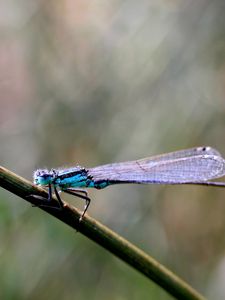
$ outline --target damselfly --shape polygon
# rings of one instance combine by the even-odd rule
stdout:
[[[88,196],[87,191],[81,188],[92,188],[101,189],[111,185],[128,183],[139,184],[195,184],[211,186],[225,186],[225,182],[213,182],[208,180],[221,177],[225,175],[225,161],[217,150],[210,147],[198,147],[169,153],[133,161],[115,163],[99,166],[92,168],[86,168],[79,166],[66,169],[51,169],[50,171],[46,169],[39,169],[34,172],[34,183],[38,185],[48,187],[48,201],[52,201],[52,188],[62,209],[63,203],[59,194],[58,190],[65,192],[84,199],[86,203],[80,219],[81,221],[87,210],[91,200]]]

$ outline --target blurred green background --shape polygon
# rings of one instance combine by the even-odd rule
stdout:
[[[35,168],[81,165],[88,167],[106,163],[134,159],[195,146],[207,145],[216,147],[225,157],[225,0],[215,1],[99,1],[75,0],[55,1],[21,1],[9,0],[0,3],[0,164],[31,180]],[[21,199],[1,189],[0,194],[0,299],[172,299],[163,290],[94,243],[38,209],[32,207]],[[88,213],[102,222],[156,258],[211,299],[225,299],[225,190],[211,187],[189,186],[124,186],[111,187],[102,191],[90,190],[92,202]],[[79,199],[64,195],[64,199],[79,207],[84,206]]]

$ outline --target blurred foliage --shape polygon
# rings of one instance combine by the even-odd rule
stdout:
[[[224,131],[225,133],[225,4],[224,0],[208,1],[71,1],[9,1],[0,2],[0,95],[1,107],[0,114],[1,164],[32,180],[32,171],[38,167],[49,167],[70,166],[76,164],[91,166],[110,162],[134,159],[194,146],[207,145],[215,147],[225,155]],[[33,208],[1,189],[0,194],[0,267],[2,275],[0,279],[0,298],[5,299],[170,299],[161,289],[105,251],[37,209]],[[162,262],[204,294],[213,299],[224,299],[225,205],[223,189],[186,186],[119,186],[100,191],[89,191],[93,200],[89,213]],[[78,205],[82,205],[79,200],[64,196],[67,200]]]

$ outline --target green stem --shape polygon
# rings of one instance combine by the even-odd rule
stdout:
[[[91,239],[115,255],[152,280],[177,299],[201,300],[206,299],[185,282],[173,273],[150,256],[102,224],[87,215],[83,218],[81,223],[79,223],[80,211],[66,203],[62,211],[49,207],[38,207],[41,209],[54,216]],[[37,204],[37,199],[33,195],[41,196],[47,198],[47,193],[45,190],[34,185],[30,182],[8,170],[0,166],[0,186],[20,197],[33,204]],[[53,196],[53,203],[57,205],[56,200]]]

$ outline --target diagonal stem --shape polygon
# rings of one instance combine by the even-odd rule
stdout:
[[[74,207],[64,202],[64,207],[61,211],[50,207],[38,207],[41,209],[57,218],[66,224],[77,230],[109,251],[153,281],[174,297],[178,299],[189,300],[204,300],[205,298],[180,278],[158,262],[153,258],[102,224],[90,217],[85,215],[81,222],[79,222],[81,212]],[[35,195],[47,198],[49,194],[44,190],[34,185],[30,182],[10,171],[0,166],[0,186],[31,203],[37,206],[38,199],[31,195]],[[54,196],[52,199],[53,205],[57,205],[57,200]]]

